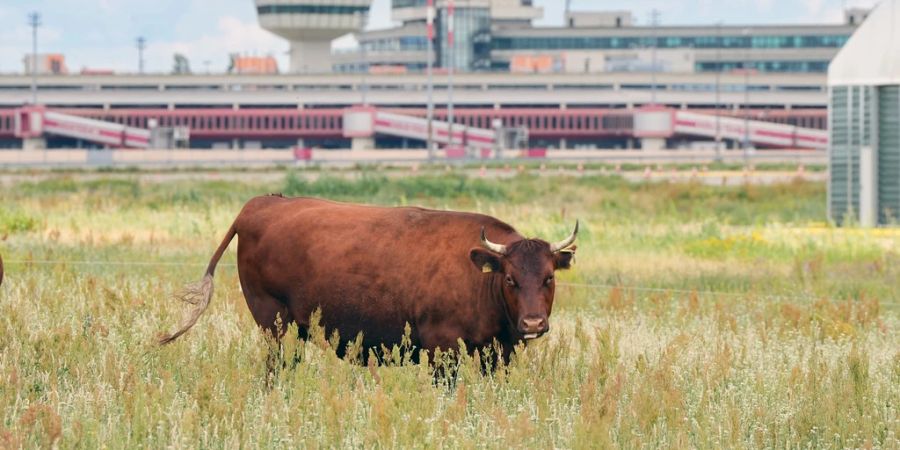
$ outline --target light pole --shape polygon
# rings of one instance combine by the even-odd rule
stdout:
[[[750,108],[749,99],[750,87],[749,83],[750,67],[750,48],[751,40],[749,28],[744,28],[742,34],[745,38],[746,42],[744,62],[744,143],[743,147],[745,163],[746,164],[749,154],[750,139],[749,126],[749,106]]]
[[[427,70],[427,150],[429,163],[434,161],[433,125],[434,107],[433,98],[433,82],[434,36],[434,19],[435,13],[434,4],[434,0],[428,0],[427,8]]]
[[[657,29],[660,14],[659,10],[653,9],[651,12],[652,40],[651,55],[651,80],[652,84],[651,93],[651,104],[656,105],[657,78],[656,74],[657,70],[657,44],[658,46]]]
[[[722,70],[721,63],[721,49],[722,45],[721,38],[722,21],[716,23],[717,36],[716,34],[716,58],[715,81],[715,104],[716,124],[715,147],[716,151],[715,158],[717,162],[721,161],[721,119],[720,115],[721,91],[721,74]]]
[[[41,17],[39,12],[33,12],[28,15],[29,24],[32,28],[32,52],[31,71],[32,79],[31,83],[32,99],[32,104],[37,105],[37,79],[38,65],[37,42],[37,30],[41,23]]]
[[[447,13],[447,24],[448,72],[448,114],[447,118],[448,122],[448,145],[452,146],[454,142],[453,128],[454,124],[453,87],[453,80],[455,61],[454,17],[455,13],[455,9],[454,0],[448,0]]]
[[[138,68],[139,74],[144,74],[144,58],[143,54],[146,47],[146,39],[141,36],[136,39],[136,45],[138,50],[139,62]]]
[[[359,36],[358,43],[360,49],[361,63],[360,61],[361,79],[361,84],[360,88],[361,92],[361,102],[363,106],[367,106],[367,99],[368,87],[367,83],[368,67],[367,49],[363,43],[361,37],[367,27],[368,19],[368,13],[359,12],[360,26],[361,31]]]

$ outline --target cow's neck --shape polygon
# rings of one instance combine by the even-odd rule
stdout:
[[[505,278],[500,274],[495,274],[487,278],[484,288],[486,292],[481,297],[484,304],[480,306],[480,310],[485,312],[480,319],[485,326],[494,328],[499,335],[494,334],[500,341],[509,336],[514,328],[514,321],[510,314],[504,294],[503,284]]]

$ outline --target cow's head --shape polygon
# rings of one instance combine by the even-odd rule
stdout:
[[[526,339],[533,339],[549,331],[549,317],[554,299],[555,287],[555,270],[568,269],[572,264],[576,248],[574,244],[578,231],[578,221],[570,237],[556,243],[550,243],[537,239],[523,239],[507,245],[498,244],[488,240],[483,229],[481,235],[482,248],[473,248],[470,252],[470,258],[478,269],[498,279],[502,285],[502,290],[508,313],[518,332]]]

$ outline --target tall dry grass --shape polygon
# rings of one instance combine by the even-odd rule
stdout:
[[[285,184],[118,181],[83,182],[61,176],[42,183],[18,185],[0,194],[18,224],[0,243],[8,274],[0,291],[0,448],[262,447],[673,448],[870,447],[900,447],[900,349],[898,345],[898,233],[835,229],[814,224],[825,214],[822,186],[802,183],[767,187],[715,188],[690,185],[632,185],[609,178],[559,178],[482,181],[440,175],[398,181],[371,175],[369,180],[289,181]],[[215,296],[206,315],[180,342],[159,349],[152,337],[180,320],[183,306],[169,298],[185,282],[197,279],[221,235],[247,197],[284,188],[346,199],[476,210],[503,217],[527,234],[551,238],[565,235],[576,216],[584,225],[575,269],[561,275],[552,333],[520,351],[510,364],[485,377],[476,358],[462,358],[455,385],[434,384],[430,366],[403,363],[363,367],[337,360],[323,335],[275,348],[256,328],[240,292],[231,252],[220,267]],[[285,361],[284,368],[269,374],[265,363],[274,351]]]

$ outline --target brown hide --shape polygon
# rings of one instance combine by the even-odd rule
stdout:
[[[283,324],[296,323],[304,335],[311,314],[320,307],[322,324],[329,336],[336,329],[342,338],[341,353],[346,342],[362,332],[365,348],[398,345],[406,324],[410,324],[412,344],[419,349],[456,349],[461,338],[469,349],[490,345],[495,338],[508,354],[514,344],[523,338],[522,323],[537,324],[539,315],[546,332],[553,295],[552,271],[569,265],[568,257],[563,265],[545,241],[525,239],[510,226],[487,215],[407,207],[393,208],[340,203],[317,199],[268,196],[253,199],[245,205],[209,266],[210,280],[218,259],[235,233],[238,237],[238,269],[243,292],[253,317],[260,326],[280,336],[284,330],[275,328],[278,315]],[[480,239],[482,228],[491,241],[513,248],[506,257],[483,249]],[[492,272],[484,272],[483,257],[495,263]],[[167,343],[188,329],[196,317],[184,329],[162,340]]]

